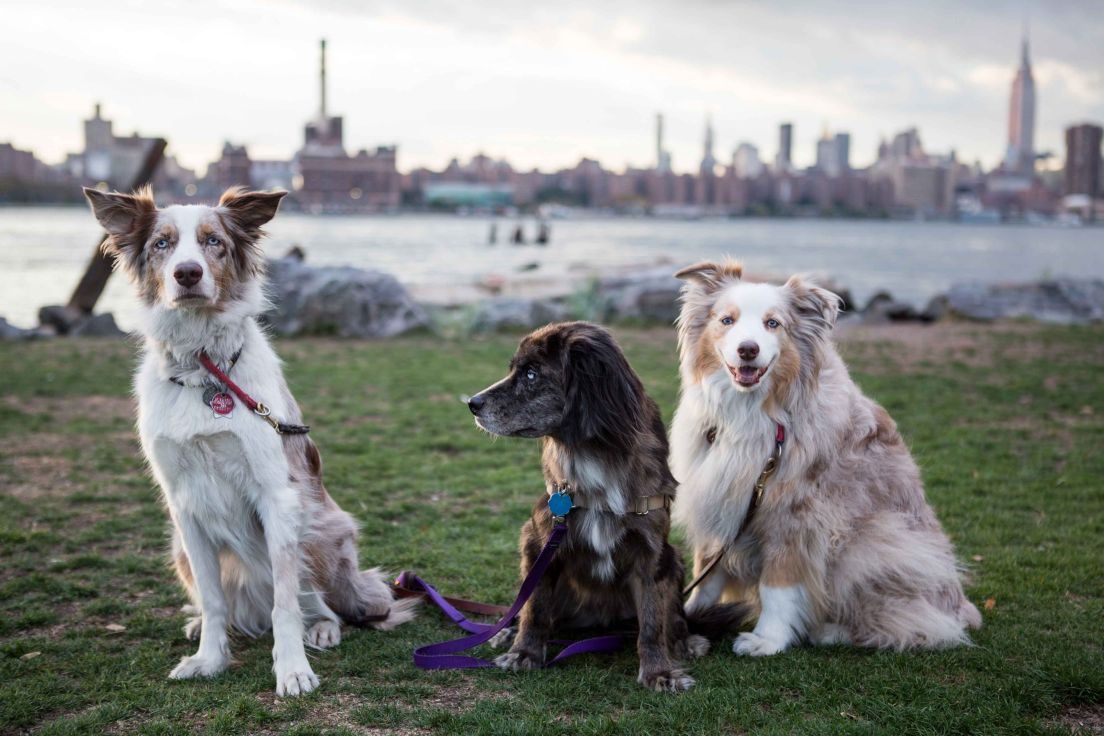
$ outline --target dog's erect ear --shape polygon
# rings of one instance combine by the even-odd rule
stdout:
[[[96,189],[85,187],[83,191],[96,218],[110,236],[124,236],[136,229],[143,217],[153,213],[156,209],[151,189],[147,186],[130,195],[117,192],[104,193]]]
[[[243,187],[234,187],[225,191],[220,199],[218,209],[222,214],[224,222],[230,231],[234,242],[233,255],[235,263],[242,274],[254,276],[264,271],[264,261],[258,242],[265,235],[261,227],[274,217],[283,198],[287,195],[286,191],[280,190],[269,192],[248,191]]]
[[[788,279],[784,287],[788,293],[790,302],[800,320],[807,323],[823,336],[834,327],[842,304],[842,298],[836,294],[796,275]]]
[[[702,262],[686,267],[675,273],[675,277],[701,286],[710,291],[719,288],[721,284],[727,281],[736,281],[741,278],[743,269],[741,264],[735,261],[729,260],[719,265],[712,262]]]
[[[573,444],[596,441],[614,447],[624,447],[639,430],[643,420],[645,395],[643,387],[611,335],[603,329],[590,324],[579,324],[566,337],[562,348],[567,404],[562,431],[566,442]]]
[[[83,188],[84,193],[96,218],[108,234],[102,246],[105,253],[116,257],[116,262],[134,279],[140,277],[145,261],[145,242],[156,219],[157,210],[151,189],[148,185],[129,195],[116,192],[105,193],[91,188]]]
[[[244,187],[232,187],[223,193],[219,201],[219,207],[225,210],[231,219],[248,235],[253,238],[259,236],[259,229],[274,217],[283,198],[287,195],[287,191],[279,190],[268,192],[247,191]]]

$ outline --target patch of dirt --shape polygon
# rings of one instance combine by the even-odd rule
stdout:
[[[936,364],[959,363],[972,367],[993,367],[996,363],[997,334],[1028,331],[1024,326],[1016,324],[998,324],[990,326],[952,322],[942,322],[929,325],[913,324],[864,325],[844,323],[836,331],[835,336],[841,353],[848,362],[862,360],[864,371],[878,374],[895,373],[908,370],[927,362]]]
[[[8,491],[14,498],[25,501],[33,501],[45,497],[62,498],[78,490],[83,485],[71,481],[73,462],[68,458],[55,454],[25,455],[23,450],[13,450],[13,455],[8,464],[9,470],[16,480],[9,486]],[[27,435],[32,438],[38,435]]]
[[[88,470],[87,456],[106,445],[121,458],[134,458],[136,464],[141,462],[141,452],[134,430],[74,432],[67,428],[73,420],[83,420],[95,424],[132,423],[134,415],[134,401],[128,397],[87,396],[79,397],[40,397],[18,398],[5,395],[0,400],[5,406],[28,414],[49,416],[53,424],[67,431],[42,431],[19,434],[7,440],[7,451],[2,470],[11,478],[9,491],[13,497],[25,501],[39,501],[44,498],[63,499],[74,493],[84,491],[94,482],[111,481],[113,474]],[[116,505],[112,510],[113,515],[125,510]]]
[[[457,685],[444,686],[436,688],[433,695],[421,701],[420,705],[432,706],[454,714],[464,713],[470,710],[474,704],[482,700],[499,700],[510,699],[513,695],[504,691],[489,691],[476,688],[472,683],[466,681]]]
[[[140,712],[109,724],[103,732],[108,735],[123,734],[132,734],[138,732],[142,727],[157,720],[154,714],[144,711]],[[173,725],[179,728],[185,727],[191,732],[199,731],[206,722],[206,715],[202,713],[195,713],[178,720],[173,720]]]
[[[1074,734],[1104,734],[1104,704],[1100,703],[1095,704],[1067,706],[1053,719],[1047,723],[1051,726],[1065,729]]]
[[[9,395],[0,398],[5,407],[28,414],[48,414],[54,417],[80,418],[93,421],[114,420],[134,420],[136,411],[136,401],[131,397],[93,396],[43,397],[39,396],[28,397]]]
[[[431,732],[423,729],[407,727],[368,727],[353,721],[350,716],[351,712],[361,706],[375,704],[365,697],[347,693],[338,693],[320,698],[309,706],[309,717],[301,722],[313,726],[331,729],[342,728],[356,734],[367,736],[422,736]],[[274,692],[257,693],[257,698],[269,711],[278,711],[286,699],[278,698]],[[287,731],[287,724],[281,724],[279,728],[253,731],[252,734],[279,734]]]

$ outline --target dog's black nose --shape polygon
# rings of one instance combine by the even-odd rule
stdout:
[[[485,399],[480,395],[477,395],[470,398],[468,402],[468,406],[472,414],[478,416],[485,403]]]
[[[738,346],[737,353],[742,360],[749,361],[753,360],[759,355],[759,347],[757,343],[753,341],[745,341]]]
[[[174,269],[174,279],[182,286],[187,287],[191,287],[198,283],[201,279],[203,274],[203,270],[199,263],[192,261],[188,261],[180,264]]]

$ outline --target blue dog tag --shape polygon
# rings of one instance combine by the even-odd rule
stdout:
[[[570,496],[565,492],[560,491],[552,494],[548,500],[548,507],[551,513],[555,517],[564,517],[573,509],[573,502]]]

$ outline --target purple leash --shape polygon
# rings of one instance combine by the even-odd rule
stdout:
[[[416,648],[413,655],[415,665],[423,669],[459,669],[496,667],[492,661],[461,653],[487,642],[512,622],[536,589],[547,568],[552,561],[566,531],[566,525],[558,519],[549,537],[522,584],[516,600],[496,624],[486,624],[470,621],[429,584],[413,573],[403,573],[397,582],[401,586],[408,586],[423,591],[451,620],[472,635]],[[617,651],[622,648],[625,639],[620,635],[606,635],[573,642],[554,640],[554,644],[568,644],[565,648],[544,666],[548,666],[574,655],[585,653],[605,653]]]

